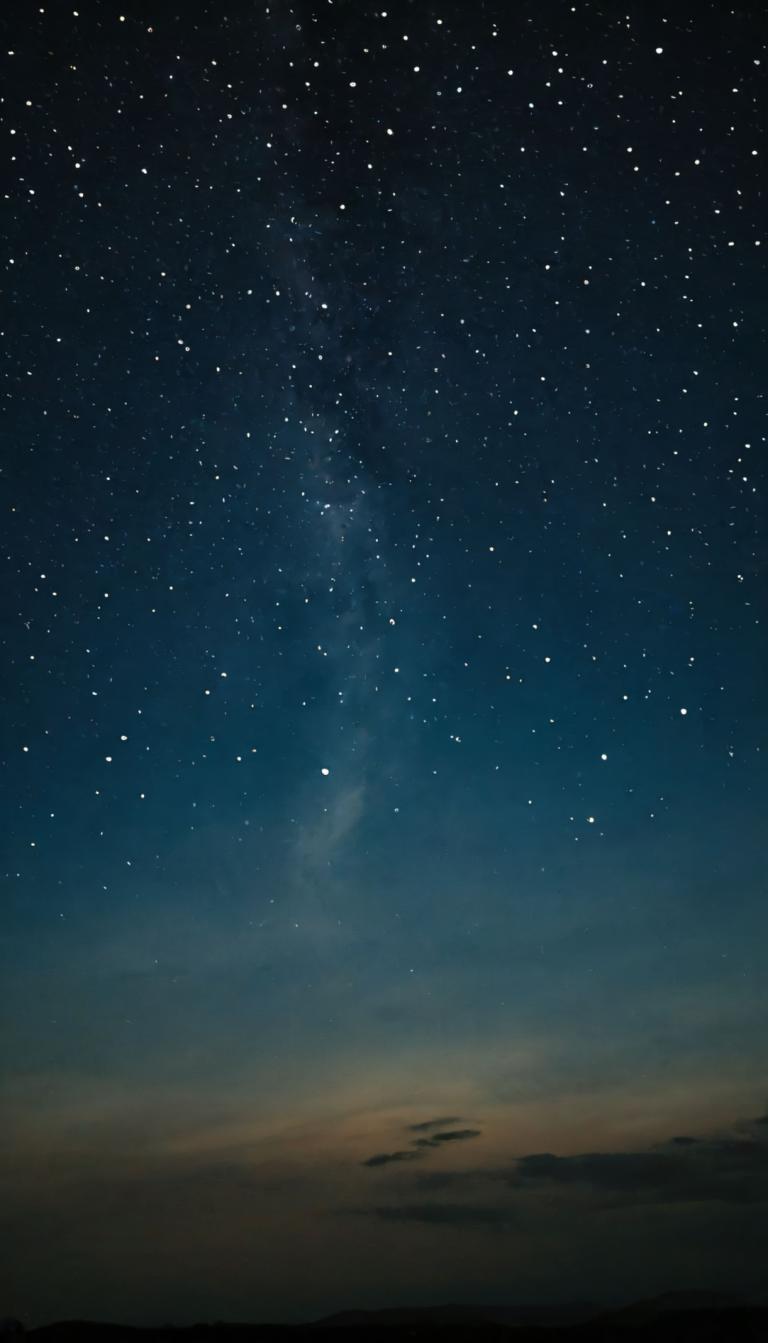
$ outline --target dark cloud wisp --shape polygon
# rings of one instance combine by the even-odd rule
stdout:
[[[411,1148],[396,1150],[392,1152],[375,1154],[360,1163],[367,1167],[380,1167],[390,1164],[409,1161],[426,1155],[426,1150],[438,1148],[447,1143],[464,1141],[481,1136],[481,1130],[467,1128],[454,1130],[444,1130],[432,1133],[428,1136],[411,1140]],[[429,1130],[435,1126],[451,1120],[432,1120],[416,1125],[407,1126],[407,1132]]]
[[[444,1117],[420,1122],[406,1126],[408,1132],[425,1132],[435,1128],[440,1129],[448,1125],[456,1124],[461,1122],[460,1118],[456,1117]]]
[[[384,1153],[376,1154],[364,1160],[361,1164],[366,1167],[379,1167],[394,1163],[405,1162],[423,1157],[423,1152],[419,1150],[408,1150],[400,1150],[389,1153]]]
[[[389,1222],[419,1222],[437,1226],[462,1228],[469,1227],[483,1227],[501,1228],[511,1225],[515,1219],[513,1209],[492,1205],[479,1205],[455,1203],[417,1203],[400,1205],[387,1205],[357,1210],[367,1215]]]
[[[673,1138],[667,1145],[652,1150],[636,1152],[589,1153],[570,1156],[555,1156],[548,1153],[528,1155],[518,1160],[508,1182],[511,1187],[520,1190],[554,1186],[583,1187],[620,1202],[671,1203],[717,1201],[734,1204],[768,1202],[768,1142],[755,1132],[734,1138],[686,1139]]]
[[[448,1142],[465,1141],[480,1136],[482,1131],[468,1128],[460,1130],[448,1130],[432,1134],[428,1137],[413,1140],[414,1145],[421,1147],[429,1147],[434,1148]]]

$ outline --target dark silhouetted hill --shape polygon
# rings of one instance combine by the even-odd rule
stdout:
[[[459,1304],[418,1308],[395,1308],[367,1311],[343,1311],[318,1320],[313,1325],[314,1329],[345,1328],[382,1328],[393,1329],[417,1326],[421,1328],[432,1326],[441,1328],[480,1323],[484,1325],[498,1325],[518,1327],[524,1325],[569,1325],[595,1318],[600,1312],[600,1307],[592,1303],[569,1303],[555,1306],[531,1305],[493,1307]]]
[[[768,1343],[768,1304],[745,1304],[727,1294],[700,1292],[670,1293],[609,1311],[583,1303],[548,1306],[483,1307],[457,1304],[433,1307],[342,1311],[307,1324],[258,1324],[217,1322],[186,1327],[136,1328],[89,1321],[65,1321],[27,1331],[26,1343],[232,1343],[236,1335],[237,1343],[318,1343],[318,1335],[324,1343],[429,1343],[466,1343],[486,1339],[501,1343],[611,1343],[615,1340],[626,1343]]]

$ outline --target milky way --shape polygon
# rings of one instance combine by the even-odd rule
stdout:
[[[686,12],[562,3],[186,3],[175,12],[92,1],[79,10],[12,4],[4,14],[2,132],[6,187],[3,261],[2,530],[3,1086],[4,1146],[2,1310],[32,1321],[91,1315],[129,1321],[312,1317],[326,1310],[400,1302],[625,1299],[684,1287],[745,1291],[759,1279],[766,1197],[765,514],[764,26],[757,11],[702,1]]]

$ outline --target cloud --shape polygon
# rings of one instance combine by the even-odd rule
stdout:
[[[445,1142],[464,1141],[481,1136],[481,1130],[468,1129],[446,1131],[435,1133],[426,1138],[421,1138],[413,1140],[414,1145],[421,1147],[438,1147]]]
[[[556,1189],[579,1209],[585,1196],[597,1207],[713,1205],[750,1206],[768,1204],[768,1140],[763,1117],[736,1124],[728,1135],[678,1136],[642,1150],[567,1154],[533,1153],[511,1159],[508,1164],[460,1170],[414,1173],[406,1182],[412,1201],[369,1209],[370,1215],[389,1221],[417,1221],[440,1225],[503,1225],[533,1211],[543,1198],[548,1205]],[[478,1130],[464,1129],[433,1133],[413,1141],[417,1156],[447,1141],[461,1141],[480,1135]],[[413,1153],[406,1152],[369,1160],[368,1165],[385,1164],[389,1160],[408,1160]],[[506,1204],[476,1202],[487,1194],[504,1199]],[[446,1192],[454,1201],[448,1204],[438,1200]]]
[[[487,1226],[501,1228],[513,1224],[515,1220],[514,1209],[490,1205],[427,1203],[377,1206],[373,1208],[355,1210],[366,1215],[393,1222],[419,1222],[431,1225],[462,1228]]]
[[[570,1185],[584,1183],[610,1190],[630,1190],[657,1187],[673,1182],[677,1170],[683,1162],[659,1153],[643,1152],[639,1153],[596,1153],[567,1157],[559,1157],[548,1153],[527,1155],[518,1160],[514,1175],[510,1177],[510,1183],[515,1186],[529,1185],[533,1182],[544,1182]]]
[[[361,1164],[367,1167],[380,1167],[391,1163],[404,1162],[420,1158],[424,1155],[422,1151],[418,1150],[402,1150],[389,1153],[376,1154],[364,1160]]]
[[[373,1155],[360,1164],[369,1167],[378,1167],[393,1163],[409,1161],[426,1155],[426,1149],[437,1148],[448,1142],[465,1141],[480,1136],[482,1131],[470,1128],[458,1130],[448,1130],[432,1133],[428,1136],[411,1140],[411,1149],[401,1150]],[[430,1130],[434,1125],[450,1122],[450,1120],[430,1120],[414,1125],[407,1126],[406,1131]]]
[[[702,1138],[674,1137],[666,1144],[645,1151],[577,1154],[569,1156],[557,1156],[547,1153],[528,1155],[518,1159],[507,1181],[512,1188],[522,1190],[556,1186],[586,1188],[624,1203],[671,1203],[714,1201],[736,1204],[768,1202],[768,1142],[756,1127],[762,1120],[754,1120],[741,1127],[736,1136]]]
[[[444,1127],[444,1126],[461,1122],[458,1117],[445,1117],[423,1121],[413,1124],[407,1126],[407,1130],[411,1132],[423,1132],[431,1129]]]

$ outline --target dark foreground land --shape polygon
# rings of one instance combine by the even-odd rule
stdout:
[[[518,1343],[608,1343],[609,1339],[637,1343],[734,1343],[768,1341],[768,1304],[743,1304],[734,1300],[702,1294],[679,1294],[641,1302],[610,1312],[589,1305],[492,1308],[464,1306],[343,1312],[309,1324],[240,1324],[217,1322],[186,1327],[134,1328],[87,1321],[65,1321],[12,1335],[18,1342],[31,1343],[310,1343],[411,1343],[412,1339],[432,1343],[467,1343],[472,1340]]]

